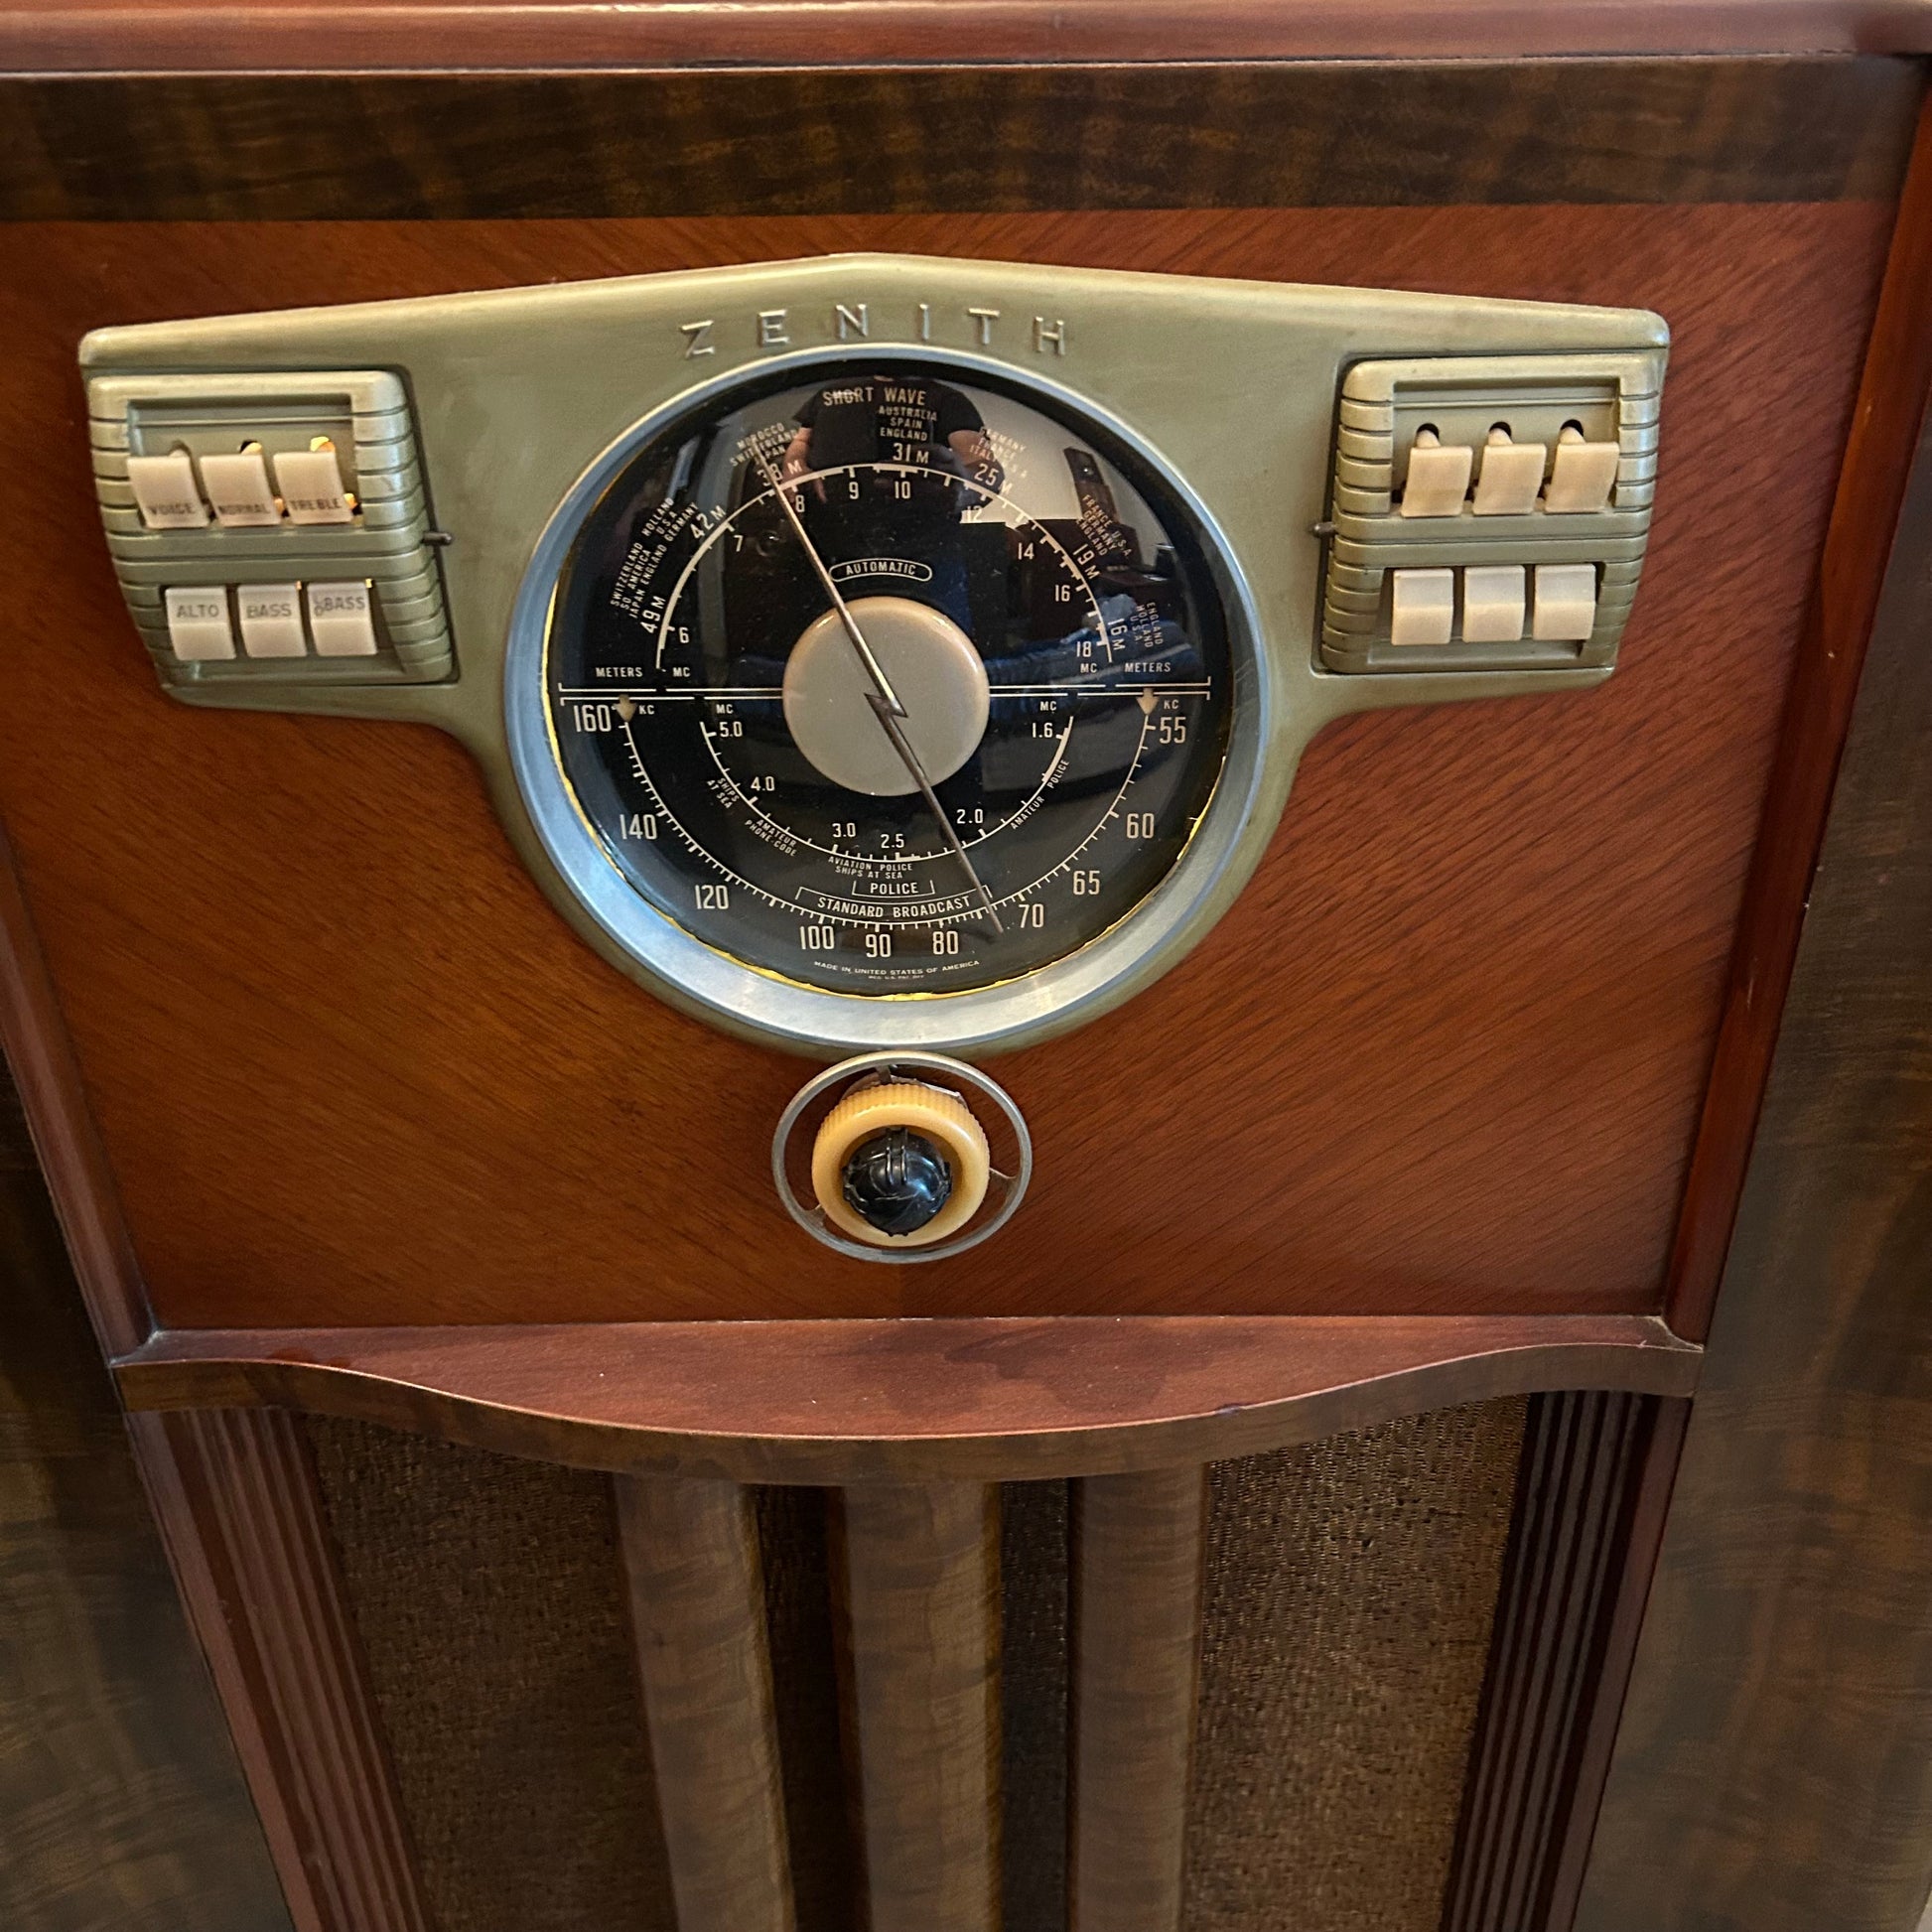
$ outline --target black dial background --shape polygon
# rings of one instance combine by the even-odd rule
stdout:
[[[1129,913],[1172,869],[1208,800],[1226,753],[1231,683],[1225,615],[1192,518],[1157,474],[1095,424],[1026,386],[931,364],[850,358],[749,383],[676,421],[638,450],[588,515],[560,580],[546,652],[547,694],[559,762],[581,809],[629,883],[689,932],[745,963],[801,983],[851,993],[958,991],[1011,979],[1072,952]],[[835,440],[818,428],[802,502],[808,529],[846,597],[906,596],[948,613],[970,636],[988,669],[992,710],[978,753],[935,788],[1001,913],[997,935],[919,794],[871,798],[834,785],[791,743],[779,694],[789,648],[829,602],[750,450],[776,469],[812,396],[852,398],[829,471],[817,453]],[[964,462],[930,424],[942,384],[985,420],[996,472]],[[853,418],[877,430],[854,443]]]

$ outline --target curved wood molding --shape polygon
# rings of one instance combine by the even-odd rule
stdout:
[[[459,48],[465,69],[506,70],[590,67],[669,68],[732,64],[807,67],[959,61],[986,63],[1448,58],[1669,54],[1916,53],[1932,50],[1932,11],[1919,0],[1384,0],[1362,7],[1331,0],[1235,0],[1209,7],[1192,0],[751,0],[745,5],[694,6],[663,0],[623,7],[559,0],[287,0],[276,5],[177,4],[156,0],[42,0],[0,16],[0,68],[13,72],[403,70],[447,66]]]
[[[289,1841],[280,1861],[296,1932],[433,1932],[386,1741],[366,1680],[362,1649],[317,1487],[310,1450],[299,1424],[284,1414],[234,1412],[177,1416],[161,1425],[173,1446],[220,1606],[221,1639],[243,1675],[245,1720],[236,1728],[256,1785]]]
[[[1589,1391],[1541,1397],[1530,1404],[1508,1556],[1442,1932],[1545,1932],[1569,1927],[1601,1790],[1689,1405]]]
[[[1650,1316],[1493,1316],[1021,1318],[656,1323],[367,1329],[163,1331],[115,1364],[124,1399],[135,1410],[272,1406],[373,1422],[487,1449],[624,1473],[678,1473],[757,1482],[839,1484],[870,1480],[1009,1480],[1112,1473],[1254,1453],[1447,1406],[1550,1389],[1600,1388],[1685,1397],[1694,1389],[1701,1353]]]

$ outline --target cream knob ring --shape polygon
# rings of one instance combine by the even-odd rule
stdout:
[[[813,1143],[811,1169],[814,1191],[827,1221],[853,1238],[885,1247],[928,1246],[942,1240],[970,1221],[986,1196],[990,1175],[990,1154],[985,1130],[959,1094],[923,1081],[898,1078],[860,1084],[843,1096],[821,1122]],[[924,1151],[942,1184],[935,1212],[910,1232],[890,1232],[867,1218],[851,1200],[847,1166],[872,1146],[897,1153],[902,1168],[907,1146]]]
[[[961,1252],[993,1234],[1016,1211],[1030,1181],[1033,1163],[1031,1139],[1018,1106],[999,1084],[965,1062],[938,1055],[875,1052],[829,1067],[800,1089],[781,1117],[772,1141],[772,1171],[779,1197],[794,1220],[827,1245],[857,1258],[890,1262],[929,1261]],[[793,1144],[814,1104],[839,1087],[844,1088],[813,1129],[809,1163],[813,1201],[802,1200],[791,1179]],[[1002,1117],[1015,1153],[1010,1173],[995,1166],[992,1146],[968,1095],[991,1103],[991,1113]],[[892,1230],[894,1214],[902,1214],[905,1232]]]

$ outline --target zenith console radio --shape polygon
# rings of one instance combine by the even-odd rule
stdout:
[[[1913,22],[1709,1],[1643,27],[1558,6],[1452,46],[1398,7],[1347,33],[1311,8],[951,16],[886,0],[852,49],[821,9],[471,9],[461,61],[420,9],[350,6],[17,14],[0,174],[13,226],[0,744],[6,1036],[36,1159],[16,1162],[23,1311],[93,1325],[127,1429],[75,1349],[35,1410],[92,1420],[100,1496],[123,1493],[118,1643],[89,1609],[45,1643],[112,1658],[99,1749],[187,1785],[156,1932],[1906,1932],[1932,1880],[1924,1193],[1932,954],[1932,474],[1915,463],[1932,364],[1932,215]],[[119,1922],[135,1855],[107,1823],[59,1900],[0,1881],[20,1932]],[[0,1566],[78,1562],[54,1511]],[[166,1675],[175,1717],[128,1730]]]

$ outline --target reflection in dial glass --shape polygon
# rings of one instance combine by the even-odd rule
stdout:
[[[1225,756],[1231,696],[1227,623],[1192,517],[1152,467],[1055,400],[979,375],[879,358],[752,383],[679,419],[640,448],[589,514],[560,582],[545,653],[556,752],[579,806],[631,886],[696,937],[747,964],[807,985],[858,994],[967,991],[1035,970],[1081,947],[1131,912],[1170,873],[1207,804]]]

